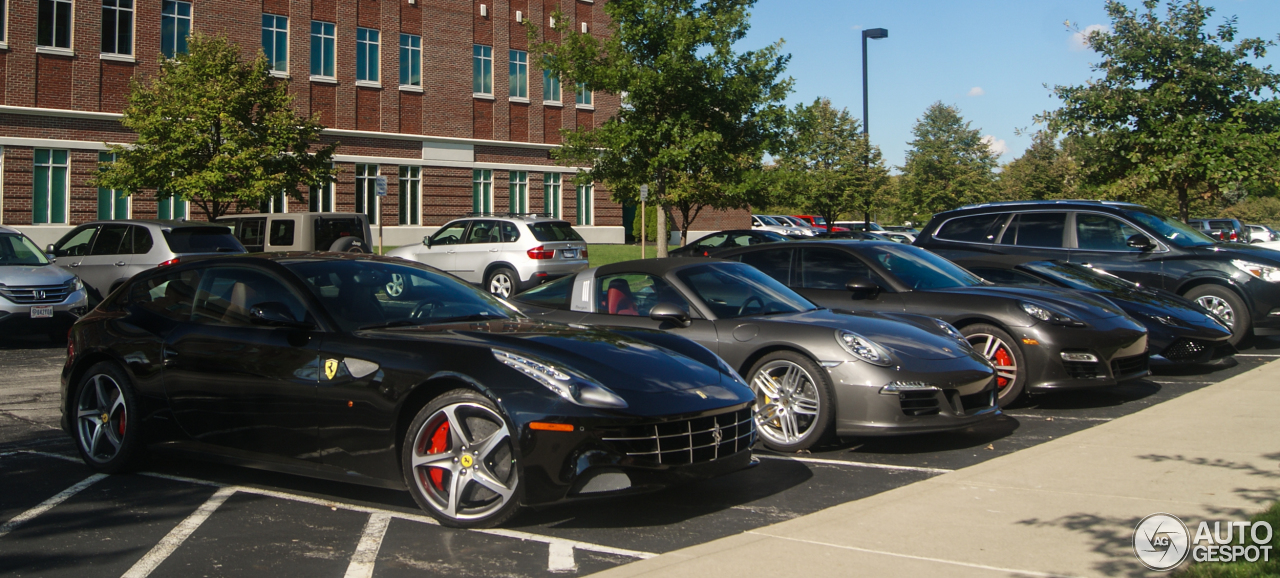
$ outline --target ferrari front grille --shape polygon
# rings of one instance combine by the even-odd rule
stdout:
[[[735,454],[751,447],[755,441],[755,423],[750,407],[731,412],[683,420],[631,426],[601,439],[613,443],[626,455],[635,459],[663,465],[682,465],[712,461]]]

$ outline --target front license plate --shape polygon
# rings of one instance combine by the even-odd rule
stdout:
[[[53,305],[48,305],[46,306],[32,306],[30,310],[30,317],[34,319],[37,318],[53,318]]]
[[[568,259],[574,259],[578,258],[578,250],[574,249],[567,249],[562,251],[562,257]]]

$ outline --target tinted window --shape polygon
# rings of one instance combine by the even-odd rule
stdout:
[[[1063,247],[1063,233],[1065,226],[1067,213],[1048,212],[1044,213],[1024,213],[1018,214],[1005,230],[999,244],[1036,247],[1057,248]]]
[[[194,269],[180,272],[161,275],[134,283],[128,291],[128,301],[131,306],[178,321],[186,321],[190,319],[196,292],[199,285],[200,273]]]
[[[431,239],[433,245],[451,245],[460,244],[469,222],[464,221],[457,222],[447,225],[436,233]]]
[[[153,240],[150,232],[146,227],[133,226],[131,234],[131,253],[137,255],[145,254],[149,253],[153,246]]]
[[[680,280],[698,296],[718,318],[733,318],[756,314],[805,311],[814,309],[813,304],[775,280],[755,269],[737,264],[719,263],[713,265],[687,268],[676,274]]]
[[[872,258],[909,288],[917,290],[925,290],[983,285],[983,280],[952,262],[933,253],[913,246],[897,244],[878,244],[858,248],[863,257]]]
[[[535,238],[541,242],[566,241],[583,241],[583,239],[572,227],[568,222],[562,221],[546,221],[528,224],[528,226]]]
[[[126,225],[103,225],[93,244],[91,255],[114,255],[128,252],[121,249],[126,243],[130,227]]]
[[[237,236],[247,250],[260,251],[264,248],[264,239],[265,219],[241,219],[238,227]]]
[[[576,275],[572,275],[538,286],[523,293],[518,296],[519,301],[556,309],[569,309],[569,297],[571,293]]]
[[[263,271],[248,268],[220,267],[205,270],[194,300],[192,320],[201,323],[243,326],[253,325],[249,315],[252,308],[260,304],[271,302],[283,304],[292,314],[295,320],[308,320],[308,314],[301,300],[287,288],[284,283]]]
[[[208,253],[221,252],[238,253],[246,251],[239,241],[233,236],[228,228],[220,226],[208,227],[186,227],[172,230],[164,231],[164,236],[171,251],[178,254],[189,253]]]
[[[295,221],[288,219],[275,220],[270,223],[269,244],[273,246],[290,246],[294,244],[295,225]]]
[[[687,301],[667,283],[656,276],[634,273],[602,277],[597,280],[597,312],[614,315],[643,316],[647,317],[651,309],[658,303],[668,303],[676,305],[688,312],[689,308]]]
[[[468,232],[465,243],[470,244],[475,244],[496,243],[500,242],[500,235],[497,221],[487,220],[478,220],[472,222],[472,226]]]
[[[1130,219],[1149,228],[1165,240],[1177,246],[1182,247],[1213,245],[1215,241],[1192,227],[1179,221],[1152,212],[1132,210],[1125,210],[1124,215]]]
[[[0,234],[0,265],[44,265],[49,263],[43,252],[24,236],[13,234]]]
[[[784,284],[790,284],[790,272],[793,250],[789,249],[774,250],[751,252],[740,256],[741,262],[756,268],[770,277]]]
[[[355,237],[366,242],[363,220],[354,217],[346,218],[338,218],[318,217],[315,222],[315,250],[327,251],[339,240],[345,237]]]
[[[1031,275],[1010,269],[973,267],[967,269],[973,273],[992,283],[1007,285],[1044,286],[1048,284]]]
[[[507,222],[500,222],[501,238],[503,243],[509,243],[517,241],[519,239],[520,235],[519,229],[515,223]]]
[[[801,252],[801,287],[808,289],[845,290],[847,282],[855,278],[876,279],[868,266],[858,258],[843,251],[832,249],[807,248]]]
[[[87,226],[73,231],[65,236],[55,244],[54,257],[75,256],[82,256],[88,254],[93,237],[97,230],[97,226]]]
[[[936,238],[955,241],[978,243],[993,243],[999,226],[1009,214],[1005,213],[998,213],[970,216],[957,218],[944,223],[934,235]]]
[[[1104,215],[1085,213],[1076,213],[1076,226],[1077,248],[1084,250],[1129,251],[1138,251],[1127,246],[1127,242],[1130,236],[1141,234],[1138,230],[1120,221]]]

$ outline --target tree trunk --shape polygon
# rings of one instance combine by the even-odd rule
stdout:
[[[871,215],[868,209],[863,211],[864,213],[864,230],[870,231]]]
[[[1177,190],[1180,220],[1185,223],[1188,221],[1189,213],[1188,187],[1185,181],[1177,185]]]
[[[669,256],[668,251],[668,244],[669,236],[666,219],[667,205],[665,194],[665,174],[659,173],[657,181],[657,205],[658,203],[656,240],[657,248],[656,254],[658,258],[665,258]]]

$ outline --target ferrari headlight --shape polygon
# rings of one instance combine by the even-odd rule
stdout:
[[[1257,278],[1270,282],[1280,282],[1280,267],[1269,266],[1242,260],[1231,260],[1232,265],[1250,275]]]
[[[497,360],[524,374],[566,400],[581,406],[601,408],[624,408],[628,405],[622,398],[595,381],[585,376],[559,368],[548,362],[531,357],[497,349],[492,349],[493,354]]]
[[[890,354],[884,347],[856,333],[845,330],[840,330],[836,332],[837,340],[844,349],[858,359],[879,366],[889,366],[892,362]]]
[[[1037,320],[1050,322],[1061,325],[1074,326],[1083,326],[1084,324],[1071,318],[1065,314],[1061,313],[1050,308],[1039,304],[1025,301],[1018,302],[1021,307],[1028,315]]]
[[[958,342],[962,347],[962,351],[968,351],[972,349],[972,347],[961,332],[951,324],[940,319],[934,319],[937,325],[947,334]]]

